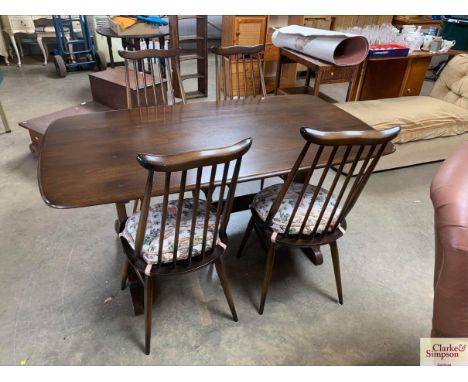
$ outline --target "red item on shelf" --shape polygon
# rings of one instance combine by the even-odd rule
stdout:
[[[374,57],[372,58],[381,57],[403,57],[408,55],[409,48],[403,45],[397,44],[375,44],[369,46],[369,52],[368,57]]]

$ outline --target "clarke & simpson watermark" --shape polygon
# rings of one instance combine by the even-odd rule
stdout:
[[[468,366],[468,338],[420,338],[420,362],[421,366],[452,366],[461,365]]]

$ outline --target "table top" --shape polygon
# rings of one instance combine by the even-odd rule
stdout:
[[[107,27],[103,27],[101,28],[97,28],[96,31],[99,34],[106,37],[117,38],[125,39],[126,38],[156,38],[161,36],[165,36],[169,35],[168,29],[166,28],[161,29],[161,26],[159,31],[154,33],[149,34],[127,35],[119,35],[114,32],[111,28]]]
[[[44,138],[38,169],[39,185],[43,199],[50,206],[60,208],[82,207],[103,204],[124,202],[142,197],[148,172],[136,162],[137,153],[168,154],[227,146],[249,137],[253,138],[252,147],[243,159],[239,177],[239,182],[287,174],[291,169],[305,142],[300,134],[299,129],[304,126],[331,131],[354,130],[370,130],[370,126],[322,99],[308,95],[293,95],[253,99],[218,102],[205,102],[95,113],[59,119],[50,125]],[[162,195],[162,176],[155,176],[154,195]],[[194,183],[194,173],[187,175],[188,190]],[[311,147],[307,159],[311,162],[317,148]],[[174,177],[171,189],[178,190],[178,179]],[[395,149],[389,144],[385,153],[390,153]],[[202,174],[207,178],[209,174]]]

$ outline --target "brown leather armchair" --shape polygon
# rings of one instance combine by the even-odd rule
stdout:
[[[432,332],[431,337],[468,337],[468,141],[466,141],[445,161],[434,178],[431,185],[431,196],[435,213],[435,247],[436,252],[434,282],[434,298]]]

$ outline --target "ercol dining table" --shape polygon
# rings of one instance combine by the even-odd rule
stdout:
[[[288,174],[305,142],[298,131],[304,126],[327,131],[356,131],[373,129],[365,123],[322,99],[309,95],[291,95],[253,99],[195,103],[103,112],[68,117],[57,120],[50,125],[45,135],[38,166],[39,188],[45,204],[55,208],[74,208],[116,203],[119,225],[127,218],[125,203],[143,197],[147,172],[136,162],[137,153],[171,154],[207,148],[215,148],[229,145],[248,137],[253,137],[252,147],[243,159],[239,176],[239,183]],[[135,314],[142,313],[142,291],[130,273],[130,288]],[[252,196],[236,197],[233,211],[247,209]],[[155,176],[154,196],[163,195],[162,177]],[[189,172],[187,176],[187,191],[195,185],[195,176]],[[176,192],[181,180],[173,177],[170,190]],[[317,266],[322,260],[309,251],[308,255]],[[384,156],[395,150],[391,144],[385,149]],[[309,149],[310,163],[317,150]],[[209,174],[203,174],[207,184]],[[319,162],[317,166],[324,166],[325,162]],[[349,161],[355,159],[351,153]],[[336,161],[342,160],[337,154]]]

